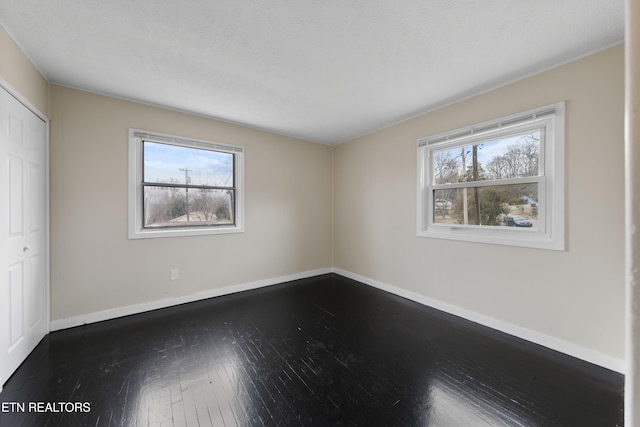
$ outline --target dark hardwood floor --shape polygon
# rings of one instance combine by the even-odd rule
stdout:
[[[322,276],[57,332],[45,338],[5,385],[0,397],[0,426],[416,426],[619,426],[623,424],[623,376],[596,366],[428,308],[334,274]]]

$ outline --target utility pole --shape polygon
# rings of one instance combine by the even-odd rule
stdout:
[[[479,178],[478,163],[478,145],[473,145],[472,152],[472,168],[473,178],[474,182],[477,182]],[[481,225],[480,216],[480,208],[479,191],[478,187],[474,187],[475,207],[474,205],[475,221],[477,225]]]
[[[468,218],[468,190],[465,186],[462,190],[463,190],[463,224],[468,224],[469,219]],[[464,145],[461,149],[461,155],[462,177],[462,182],[466,181],[466,156],[465,149]]]
[[[189,203],[188,190],[189,178],[188,174],[193,171],[187,168],[180,168],[179,171],[183,171],[185,174],[186,194],[186,208],[187,222],[191,221],[190,220],[189,213]]]

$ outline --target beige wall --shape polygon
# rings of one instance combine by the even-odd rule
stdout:
[[[0,27],[0,76],[23,96],[43,114],[48,116],[49,112],[49,84],[32,64],[2,27]]]
[[[211,120],[70,89],[53,85],[52,90],[51,115],[51,241],[52,248],[51,295],[51,316],[54,320],[168,298],[188,295],[217,288],[331,267],[331,147],[307,142]],[[245,147],[245,232],[240,234],[134,240],[127,240],[127,163],[128,131],[130,127],[241,146]],[[170,281],[170,268],[180,268],[180,281]]]
[[[591,56],[337,146],[334,155],[334,224],[334,263],[335,267],[499,320],[624,360],[625,293],[624,260],[624,46],[618,46]],[[566,126],[566,234],[567,250],[563,252],[451,241],[416,237],[416,142],[418,138],[561,101],[567,101]]]

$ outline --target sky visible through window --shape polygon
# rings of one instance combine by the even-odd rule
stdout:
[[[503,155],[509,146],[519,142],[517,141],[523,137],[521,135],[488,141],[480,144],[478,152],[478,162],[482,165],[487,163],[496,156]],[[444,152],[448,151],[457,155],[460,153],[460,148],[443,150],[440,152]],[[471,163],[471,161],[469,156],[467,163]],[[471,145],[468,146],[470,149]]]
[[[144,141],[144,182],[172,183],[181,184],[220,186],[228,187],[233,186],[233,167],[234,163],[233,154],[222,152],[147,141]]]
[[[509,146],[515,144],[522,136],[515,136],[491,141],[483,144],[479,147],[478,154],[478,162],[481,164],[485,164],[487,163],[496,156],[504,154]]]
[[[528,162],[535,161],[535,168],[531,166],[527,168],[528,172],[534,170],[537,175],[537,167],[540,150],[540,130],[535,130],[516,135],[481,142],[464,146],[465,156],[465,165],[467,173],[472,164],[472,145],[478,145],[477,155],[478,163],[481,168],[485,168],[484,172],[487,173],[486,167],[490,166],[490,162],[500,158],[511,158],[512,162],[515,161],[514,156],[519,157],[528,154],[529,158],[521,161]],[[451,169],[457,170],[457,176],[462,176],[462,147],[448,148],[435,151],[435,174],[443,173],[443,168],[451,171]],[[505,178],[505,176],[485,176],[484,179],[497,178]],[[454,177],[450,176],[448,179],[439,183],[450,182],[457,182],[450,180]],[[522,151],[525,146],[529,146],[529,151]],[[518,176],[524,176],[519,174],[512,174],[511,178]],[[526,173],[525,176],[530,176],[530,173]]]

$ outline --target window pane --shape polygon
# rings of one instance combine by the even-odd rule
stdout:
[[[437,224],[457,224],[522,227],[536,229],[538,220],[538,183],[526,184],[491,186],[471,188],[449,189],[434,190],[433,221]],[[480,202],[479,206],[475,203],[478,198]]]
[[[230,225],[235,223],[234,216],[234,190],[189,189],[183,188],[151,186],[144,186],[144,227],[176,227],[214,225]]]
[[[223,152],[144,141],[144,182],[218,186],[229,187],[234,187],[233,171],[234,163],[233,154]]]
[[[541,130],[535,130],[527,133],[507,137],[489,140],[479,144],[441,150],[434,150],[433,155],[433,178],[435,184],[441,184],[524,177],[538,175]]]

